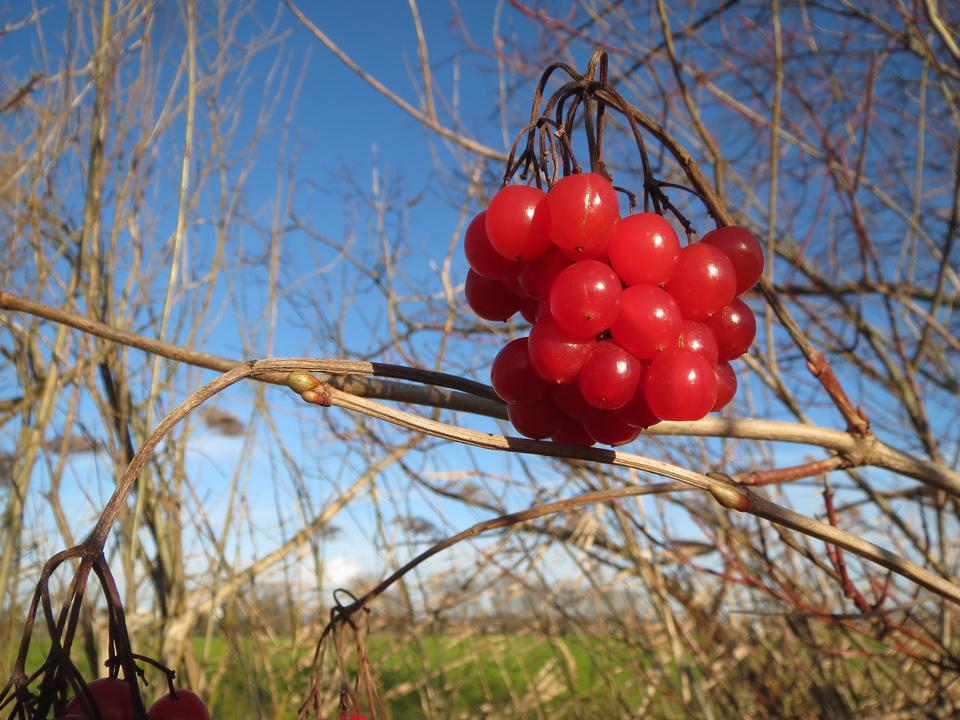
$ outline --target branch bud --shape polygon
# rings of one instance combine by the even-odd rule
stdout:
[[[708,489],[718,503],[727,508],[743,512],[749,509],[750,505],[749,497],[747,493],[731,486],[718,483],[711,485]]]
[[[298,370],[290,373],[287,377],[287,384],[289,388],[301,395],[318,387],[322,382],[309,372]]]

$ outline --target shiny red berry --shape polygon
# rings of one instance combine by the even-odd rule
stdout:
[[[718,341],[706,323],[690,320],[683,320],[681,332],[678,342],[678,349],[683,349],[703,355],[714,366],[718,361]]]
[[[712,411],[719,411],[729,403],[735,396],[738,384],[735,372],[729,363],[723,362],[716,366],[715,371],[717,379],[717,396]]]
[[[485,215],[485,229],[490,242],[494,249],[505,258],[515,261],[530,261],[540,256],[549,246],[550,242],[547,229],[545,194],[536,187],[515,185],[502,188],[492,199]]]
[[[557,323],[569,333],[585,337],[595,335],[609,329],[617,316],[622,290],[620,279],[608,265],[595,260],[585,260],[566,267],[555,277],[550,292],[550,311]]]
[[[723,251],[731,261],[737,276],[736,295],[741,295],[753,287],[762,273],[764,264],[764,256],[762,247],[758,239],[750,232],[744,228],[736,226],[727,226],[709,232],[702,238],[702,242],[712,245]]]
[[[613,410],[624,406],[634,395],[642,374],[641,362],[614,342],[609,340],[598,342],[594,347],[582,366],[578,378],[578,386],[583,397],[591,406],[606,410]]]
[[[682,328],[682,318],[680,310],[672,296],[663,289],[648,285],[636,285],[626,289],[621,293],[619,313],[611,328],[611,334],[618,344],[639,359],[650,359],[659,353],[675,347]]]
[[[518,280],[521,287],[528,296],[539,300],[548,299],[551,287],[557,275],[572,263],[556,246],[552,246],[535,260],[524,264],[518,276]]]
[[[158,699],[150,708],[148,712],[149,720],[209,720],[209,713],[203,701],[194,693],[188,690],[178,689],[175,696],[171,694],[167,694]]]
[[[530,332],[528,350],[531,362],[538,375],[549,383],[571,383],[575,381],[582,365],[595,342],[594,338],[585,338],[572,335],[561,328],[550,314],[537,321]]]
[[[506,321],[521,308],[522,300],[518,297],[499,280],[481,276],[471,269],[468,272],[465,284],[465,295],[470,308],[481,318],[492,321]]]
[[[662,420],[650,409],[645,394],[645,382],[649,363],[643,362],[641,378],[633,397],[622,407],[614,412],[622,420],[633,427],[646,428],[655,425]]]
[[[495,278],[517,275],[523,267],[521,263],[509,260],[496,251],[490,242],[485,230],[485,220],[486,212],[482,211],[472,220],[466,231],[464,242],[464,250],[468,263],[473,270],[484,277]]]
[[[578,173],[562,178],[548,191],[547,200],[550,238],[561,249],[578,255],[585,252],[598,253],[605,251],[619,215],[618,195],[610,182],[601,176],[593,173]]]
[[[536,374],[529,360],[528,347],[528,338],[524,337],[511,341],[499,351],[491,366],[491,384],[499,396],[506,402],[531,402],[539,400],[547,394],[550,386]]]
[[[103,720],[133,720],[134,716],[133,697],[130,684],[125,680],[118,678],[101,678],[88,683],[88,688]],[[77,715],[85,717],[85,705],[80,696],[73,698],[68,704],[65,710],[65,716]]]
[[[725,306],[713,317],[707,320],[706,324],[716,338],[718,350],[718,358],[720,362],[734,359],[746,352],[755,337],[756,331],[756,320],[750,308],[739,298],[735,298],[732,302]]]
[[[555,442],[589,447],[595,444],[595,440],[586,429],[583,421],[568,417],[562,420],[560,428],[557,432],[552,435],[550,439]]]
[[[611,265],[626,285],[645,284],[662,286],[670,280],[674,273],[681,248],[678,236],[668,221],[656,213],[645,212],[630,215],[619,220],[614,230],[608,246],[608,252]]]
[[[552,400],[547,398],[533,403],[508,403],[508,417],[515,428],[520,434],[533,439],[546,439],[555,434],[560,428],[564,418]]]
[[[559,408],[567,416],[579,420],[584,420],[599,413],[600,409],[588,403],[584,398],[577,382],[568,384],[554,385],[551,391],[551,396]]]
[[[664,420],[699,420],[712,410],[717,396],[717,379],[715,369],[702,355],[685,350],[678,350],[661,354],[650,363],[644,382],[645,394],[650,408],[654,414]]]
[[[737,278],[731,261],[723,251],[713,246],[701,242],[686,247],[681,250],[673,277],[665,286],[665,290],[671,294],[686,319],[703,320],[713,315],[734,298],[737,284]]]
[[[639,427],[631,426],[625,422],[613,411],[603,411],[584,422],[585,428],[595,440],[598,443],[616,447],[631,442],[637,438],[643,430]]]

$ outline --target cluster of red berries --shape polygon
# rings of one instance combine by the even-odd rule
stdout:
[[[130,685],[126,680],[116,677],[96,679],[88,684],[89,691],[103,720],[134,720],[135,714]],[[195,694],[188,690],[178,689],[175,694],[168,693],[157,700],[148,710],[149,720],[209,720],[209,714],[203,701]],[[88,716],[83,709],[83,703],[79,697],[75,697],[68,704],[64,715],[58,716],[58,720],[82,720]]]
[[[620,217],[617,192],[609,181],[593,172],[565,176],[547,192],[531,186],[505,186],[493,197],[488,208],[473,219],[465,235],[465,253],[470,266],[465,285],[466,300],[477,315],[488,320],[506,321],[518,311],[533,326],[529,335],[509,342],[497,355],[490,370],[493,388],[508,405],[509,418],[518,432],[528,437],[587,445],[598,443],[616,446],[632,441],[643,429],[663,420],[697,420],[725,406],[736,393],[737,381],[729,362],[744,353],[754,338],[757,324],[749,307],[738,297],[754,286],[763,270],[763,248],[748,230],[731,226],[708,232],[701,241],[682,247],[673,226],[659,214],[646,212]]]

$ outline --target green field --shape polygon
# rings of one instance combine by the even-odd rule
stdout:
[[[608,714],[619,717],[623,708],[615,696],[612,685],[620,685],[621,702],[634,707],[641,697],[635,684],[642,658],[611,639],[559,637],[548,640],[527,635],[445,636],[404,637],[379,635],[368,642],[371,671],[393,718],[414,718],[430,713],[437,717],[482,716],[545,717],[593,717]],[[277,643],[269,660],[272,673],[266,671],[264,648],[254,649],[252,641],[247,651],[231,653],[215,698],[216,717],[236,717],[242,708],[250,709],[252,700],[260,709],[261,717],[295,718],[289,697],[302,698],[308,682],[307,664],[313,648],[304,647],[302,652],[290,653],[288,643]],[[207,658],[220,660],[225,649],[223,643],[214,643]],[[271,715],[266,708],[286,704],[289,712]],[[351,654],[348,664],[350,681],[355,678],[357,665]],[[282,686],[267,679],[271,676],[290,678]],[[238,708],[233,699],[243,700]]]
[[[632,650],[611,638],[580,638],[564,636],[545,639],[523,634],[513,635],[409,636],[378,634],[367,641],[371,671],[392,718],[441,717],[501,717],[544,718],[620,716],[640,702],[645,664],[641,651]],[[247,636],[242,641],[230,638],[194,639],[194,651],[206,670],[214,718],[261,718],[292,719],[309,686],[313,642],[305,641],[296,646],[288,637],[260,640]],[[162,680],[159,673],[147,671],[150,684],[144,694],[148,702],[161,692]],[[344,642],[349,681],[355,681],[357,665],[353,645]],[[40,661],[42,649],[38,644],[30,653],[33,668]],[[75,653],[77,667],[88,677],[88,664]]]

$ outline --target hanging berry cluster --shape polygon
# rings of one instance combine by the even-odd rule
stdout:
[[[757,330],[753,313],[740,297],[754,286],[763,271],[763,254],[759,241],[745,228],[730,226],[714,229],[698,241],[682,246],[677,233],[663,213],[668,210],[691,238],[695,234],[691,224],[668,199],[664,187],[694,190],[654,179],[633,110],[606,81],[606,56],[598,51],[582,77],[561,63],[548,68],[538,86],[530,122],[515,142],[502,188],[468,226],[463,246],[469,266],[464,292],[471,309],[484,320],[505,321],[519,311],[532,328],[528,336],[511,341],[497,355],[490,370],[493,388],[508,405],[509,420],[526,437],[587,445],[598,443],[616,446],[632,441],[644,429],[662,420],[697,420],[729,403],[738,388],[731,362],[747,350]],[[629,120],[642,157],[644,211],[637,213],[635,195],[611,184],[602,159],[604,112],[611,106]],[[592,172],[583,172],[576,161],[570,139],[577,111],[582,107]],[[553,94],[541,115],[540,100],[548,78],[558,68],[575,78]],[[621,217],[618,189],[627,196],[631,212]],[[516,174],[536,185],[509,183]],[[517,158],[517,148],[526,137],[526,148]]]

